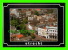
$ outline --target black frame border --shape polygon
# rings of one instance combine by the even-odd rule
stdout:
[[[4,10],[4,34],[3,38],[4,36],[4,41],[3,46],[6,47],[12,47],[10,46],[14,47],[64,47],[65,45],[65,3],[5,3],[3,4]],[[53,7],[58,8],[58,34],[59,32],[58,39],[59,37],[58,42],[43,42],[42,41],[43,45],[34,45],[36,46],[31,45],[27,45],[25,46],[24,44],[25,42],[9,42],[11,41],[7,39],[9,39],[8,29],[9,31],[9,9],[11,8],[41,8],[39,7],[43,8],[55,8]],[[16,4],[23,4],[19,6],[19,5]],[[21,43],[23,45],[19,46]],[[11,5],[11,4],[15,4],[16,5]],[[17,45],[13,45],[15,44],[19,44]],[[33,5],[32,6],[32,4],[33,4]],[[37,4],[37,5],[36,6],[36,4]],[[50,5],[51,4],[53,5]],[[55,4],[56,4],[56,5],[55,6]],[[23,6],[24,7],[22,7],[22,6]],[[45,6],[46,6],[47,7],[45,7]],[[63,7],[64,7],[64,8],[63,9]],[[62,16],[62,14],[63,14],[63,15]],[[62,17],[63,17],[63,18],[62,19]],[[28,42],[26,42],[26,43],[27,43]],[[47,45],[44,45],[45,44]],[[50,45],[49,46],[49,44],[50,44]],[[57,45],[58,44],[60,45]]]

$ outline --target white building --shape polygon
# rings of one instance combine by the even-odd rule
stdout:
[[[33,17],[28,17],[28,20],[33,20]]]
[[[38,28],[38,35],[43,36],[47,38],[49,38],[49,34],[48,36],[47,31],[46,29]]]
[[[57,27],[47,27],[47,33],[50,34],[57,34]]]
[[[26,16],[30,16],[31,15],[31,11],[27,11],[26,14]]]
[[[10,11],[10,14],[15,14],[18,18],[19,16],[19,14],[16,9],[12,9],[12,11]]]
[[[46,27],[46,29],[40,28],[38,28],[38,35],[46,37],[48,39],[51,37],[48,35],[57,36],[58,32],[57,31],[57,27]]]

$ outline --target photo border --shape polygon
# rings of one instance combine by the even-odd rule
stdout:
[[[46,46],[44,47],[49,46],[61,46],[61,44],[64,44],[65,46],[65,6],[61,6],[60,4],[63,4],[61,3],[58,4],[56,3],[57,4],[53,3],[54,4],[51,3],[46,4],[48,3],[41,4],[43,3],[39,4],[41,3],[37,3],[33,4],[35,3],[31,3],[25,4],[27,3],[23,4],[16,4],[18,3],[14,4],[10,3],[12,4],[6,4],[8,5],[4,6],[4,8],[9,6],[10,5],[37,5],[35,4],[40,5],[52,5],[50,4],[55,5],[59,5],[61,7],[63,7],[63,43],[61,43],[58,45],[40,45],[41,46]],[[10,45],[7,43],[3,43],[6,44],[8,46],[26,46],[24,45]],[[34,45],[27,45],[28,46],[34,46]],[[36,46],[40,46],[39,45],[35,45]],[[5,36],[4,34],[3,38]],[[5,3],[4,2],[4,4],[5,4]],[[27,42],[27,41],[26,40],[26,42]]]

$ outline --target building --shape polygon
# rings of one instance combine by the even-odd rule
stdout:
[[[13,14],[17,15],[15,16],[18,17],[19,17],[19,14],[16,9],[10,9],[10,15]]]
[[[26,16],[30,16],[31,15],[31,11],[26,11]]]
[[[40,28],[38,28],[38,35],[43,36],[47,39],[57,39],[58,37],[58,32],[57,27],[46,27],[46,29]]]
[[[38,28],[38,35],[43,36],[47,39],[49,39],[49,35],[47,34],[47,30],[42,28]]]

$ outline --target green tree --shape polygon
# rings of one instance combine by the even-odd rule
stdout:
[[[27,24],[28,22],[28,18],[24,18],[23,21],[24,24]]]
[[[10,23],[11,25],[16,27],[18,24],[19,23],[15,20],[11,20]]]
[[[21,29],[22,31],[22,29],[25,30],[26,30],[26,25],[24,24],[20,24],[19,26]]]
[[[39,12],[37,11],[34,12],[35,15],[39,15]]]

